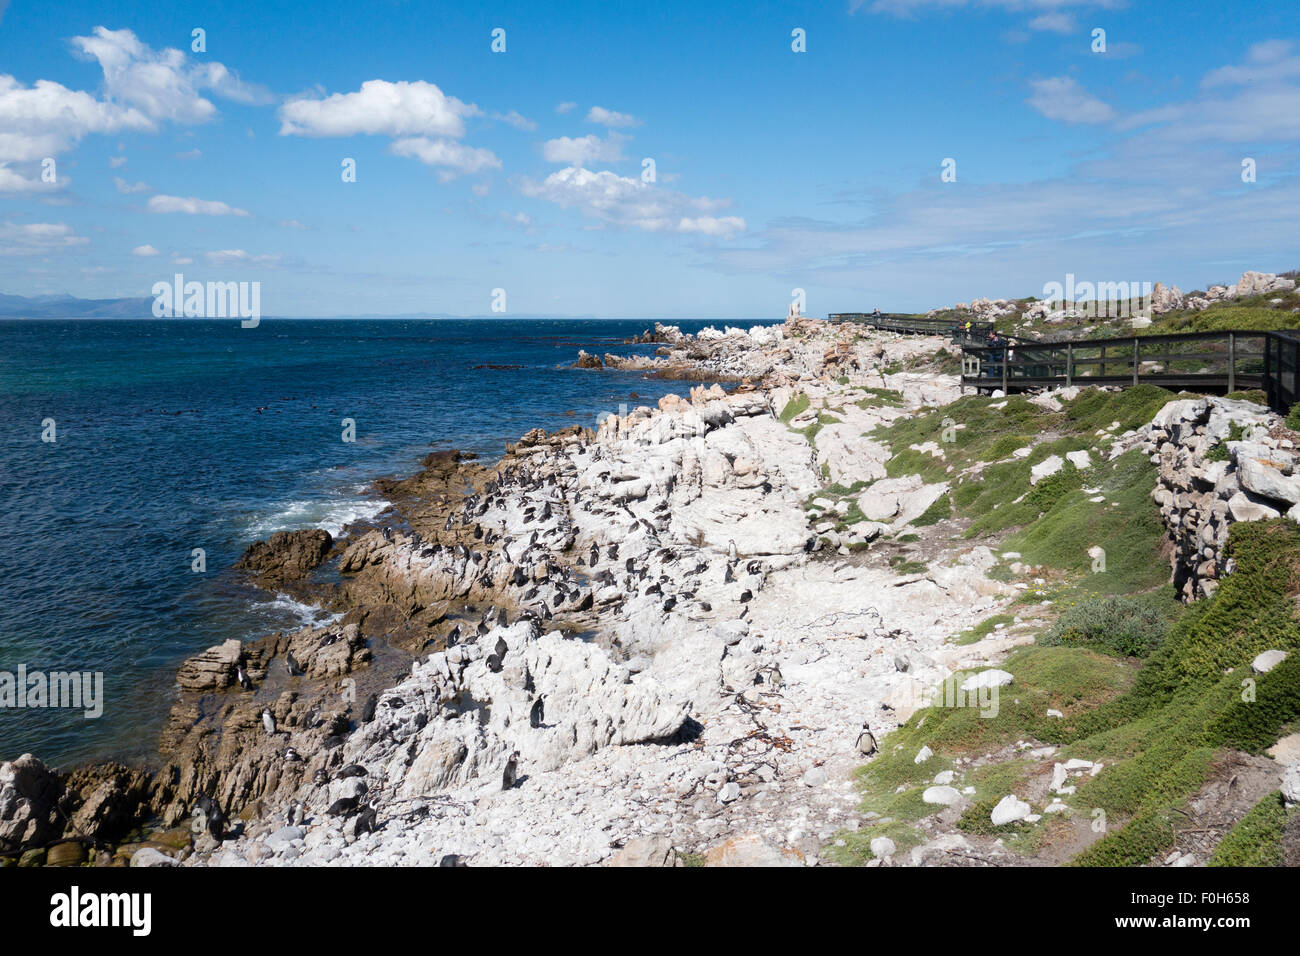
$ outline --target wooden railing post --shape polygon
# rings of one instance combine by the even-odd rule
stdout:
[[[1099,376],[1104,378],[1106,371],[1106,345],[1100,346],[1099,363]]]
[[[1072,343],[1067,343],[1066,350],[1066,383],[1067,387],[1072,386],[1073,372],[1073,348]]]
[[[1139,365],[1140,349],[1139,338],[1135,336],[1133,340],[1132,373],[1132,384],[1137,387],[1139,380]]]
[[[1235,333],[1229,330],[1228,335],[1228,381],[1227,390],[1229,394],[1235,391],[1235,366],[1236,362],[1235,349]]]

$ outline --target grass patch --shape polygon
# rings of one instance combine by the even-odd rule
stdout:
[[[1219,843],[1207,864],[1209,866],[1278,866],[1282,864],[1281,840],[1288,816],[1281,792],[1275,790],[1260,800]]]
[[[1090,596],[1069,606],[1037,642],[1044,646],[1088,647],[1105,653],[1122,656],[1146,657],[1160,645],[1182,608],[1168,589],[1158,594]]]
[[[954,644],[962,646],[973,644],[987,636],[997,629],[999,624],[1008,626],[1015,622],[1014,614],[1001,613],[991,616],[975,626],[964,631],[951,640]]]
[[[800,392],[790,399],[779,415],[779,419],[782,423],[789,424],[790,421],[809,408],[810,404],[810,398],[804,393]]]
[[[1261,650],[1300,648],[1300,625],[1293,599],[1300,587],[1300,526],[1280,520],[1232,525],[1228,546],[1238,570],[1226,577],[1214,596],[1189,607],[1139,674],[1132,691],[1063,725],[1057,739],[1080,755],[1108,762],[1107,770],[1081,787],[1076,799],[1114,816],[1128,816],[1128,822],[1089,848],[1076,862],[1085,865],[1137,865],[1173,844],[1174,812],[1206,781],[1216,752],[1224,746],[1257,753],[1276,741],[1280,729],[1300,715],[1300,654],[1293,653],[1266,675],[1253,675],[1248,664]]]

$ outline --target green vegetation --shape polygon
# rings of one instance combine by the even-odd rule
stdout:
[[[1071,750],[1108,763],[1106,771],[1082,787],[1076,799],[1129,821],[1086,850],[1075,862],[1085,865],[1131,865],[1145,862],[1174,843],[1175,812],[1206,780],[1219,747],[1232,747],[1258,753],[1275,741],[1282,726],[1300,715],[1300,654],[1292,654],[1266,675],[1253,675],[1247,667],[1255,655],[1268,648],[1300,648],[1300,623],[1292,600],[1300,587],[1300,527],[1281,519],[1269,522],[1233,524],[1228,547],[1238,566],[1212,597],[1188,608],[1144,667],[1130,692],[1068,723],[1057,740],[1071,744]]]
[[[1209,866],[1277,866],[1282,864],[1281,838],[1288,819],[1288,814],[1280,791],[1274,791],[1259,801],[1221,841],[1207,864]]]
[[[1124,656],[1147,657],[1162,641],[1181,609],[1171,593],[1167,590],[1158,595],[1088,597],[1068,607],[1039,640],[1042,646],[1088,647],[1107,653]]]
[[[779,419],[782,423],[788,424],[792,420],[800,414],[808,409],[810,405],[810,398],[805,394],[800,392],[788,401],[785,407],[780,414]]]
[[[951,503],[947,495],[942,495],[937,499],[919,516],[910,523],[914,526],[920,527],[933,525],[952,516]]]
[[[1004,625],[1009,625],[1015,622],[1015,615],[1004,613],[991,616],[974,627],[968,629],[952,639],[952,643],[963,646],[976,643],[996,630],[999,624]]]

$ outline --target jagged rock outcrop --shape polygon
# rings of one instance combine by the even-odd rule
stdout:
[[[276,532],[268,540],[253,542],[235,565],[236,570],[252,572],[264,586],[272,587],[299,580],[324,563],[334,542],[329,532],[323,529],[313,528],[291,531]]]
[[[37,758],[30,754],[25,754],[14,760],[0,763],[0,849],[10,850],[40,845],[62,833],[62,815],[57,804],[64,789],[56,774]]]
[[[1165,405],[1149,424],[1116,442],[1110,454],[1113,458],[1137,446],[1158,466],[1158,484],[1151,495],[1159,507],[1172,545],[1172,579],[1184,597],[1193,598],[1212,594],[1222,576],[1234,568],[1224,552],[1229,527],[1233,522],[1260,520],[1286,514],[1293,518],[1300,514],[1300,475],[1295,474],[1296,452],[1290,440],[1279,436],[1281,419],[1263,407],[1250,402],[1211,397],[1175,400]]]

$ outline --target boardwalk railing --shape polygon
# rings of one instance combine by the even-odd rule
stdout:
[[[953,319],[925,318],[895,314],[855,313],[837,313],[828,315],[828,320],[834,323],[852,322],[875,328],[907,334],[941,335],[956,339],[975,340],[987,339],[988,334],[993,330],[993,323]]]
[[[1224,394],[1245,389],[1263,389],[1272,408],[1284,412],[1297,400],[1297,371],[1300,367],[1300,334],[1284,331],[1241,331],[1162,334],[1049,343],[1035,342],[988,345],[963,345],[962,384],[982,392],[1000,389],[1006,392],[1079,384],[1131,386],[1148,383],[1175,390],[1183,389]]]

